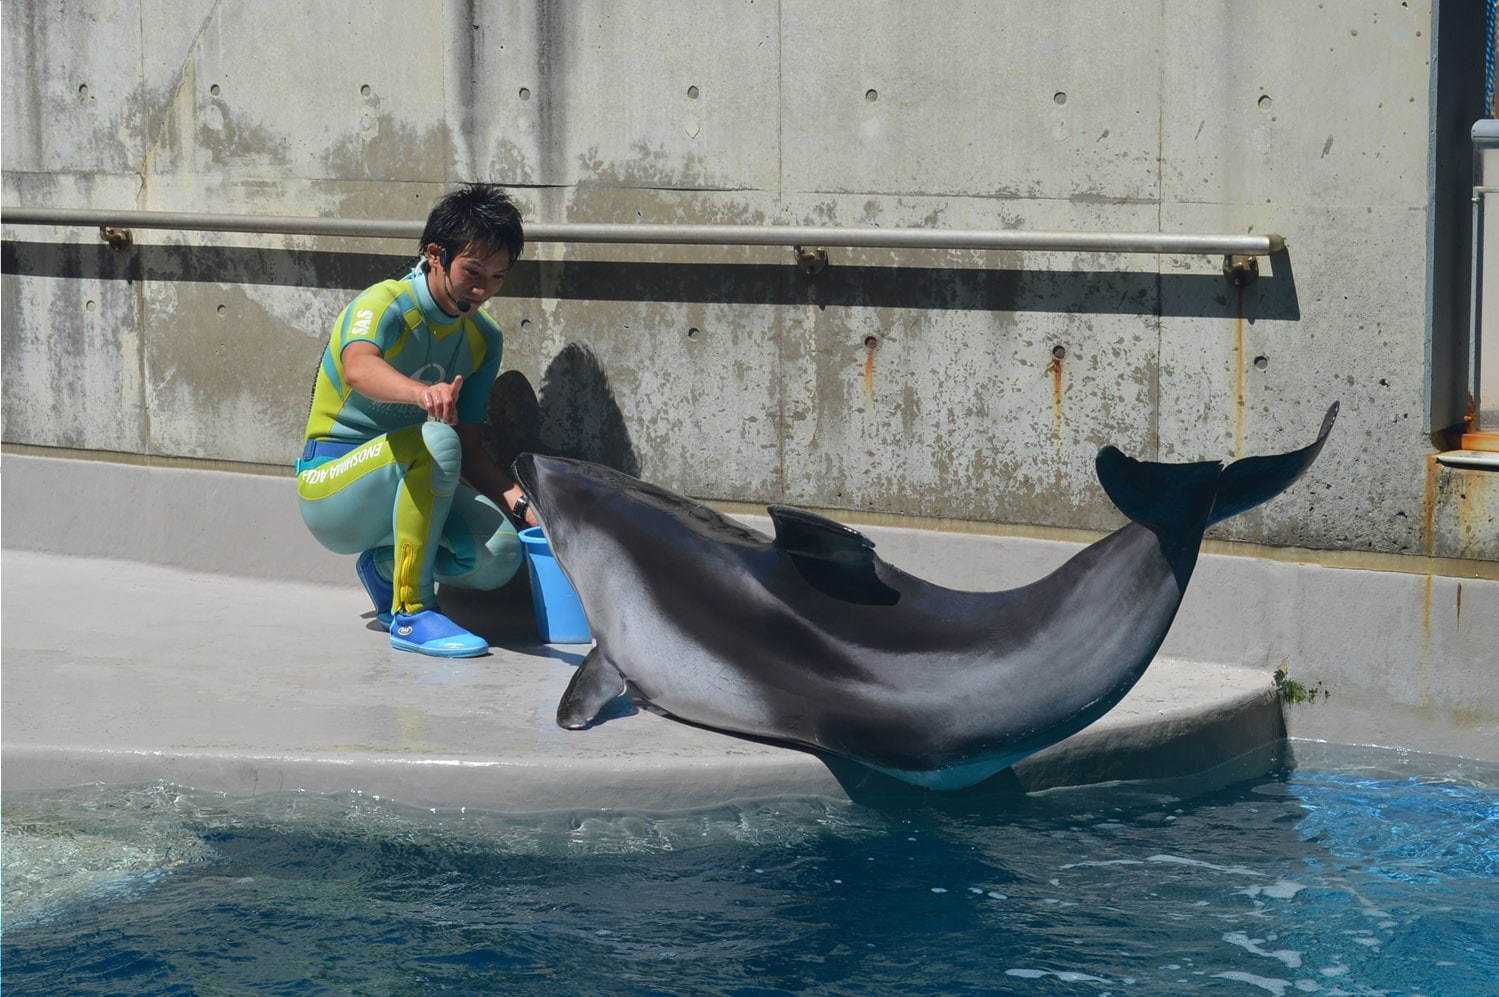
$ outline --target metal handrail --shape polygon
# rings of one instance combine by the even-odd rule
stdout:
[[[1285,251],[1284,238],[1273,234],[1194,235],[1158,233],[1085,233],[1008,230],[952,230],[909,228],[850,228],[762,225],[687,225],[572,223],[527,223],[524,231],[529,242],[641,244],[736,245],[926,249],[1010,250],[1246,256],[1263,256]],[[0,224],[86,226],[350,237],[419,239],[425,223],[418,221],[373,220],[118,210],[18,207],[0,207]]]

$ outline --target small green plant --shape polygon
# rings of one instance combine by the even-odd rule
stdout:
[[[1284,662],[1273,674],[1273,682],[1283,701],[1290,703],[1314,702],[1320,697],[1326,700],[1331,694],[1318,682],[1315,686],[1309,687],[1289,677],[1288,664]]]

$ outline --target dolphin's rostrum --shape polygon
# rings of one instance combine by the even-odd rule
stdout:
[[[773,505],[774,541],[687,498],[596,464],[523,453],[514,474],[537,510],[555,555],[577,591],[596,642],[561,699],[556,719],[566,729],[586,728],[609,702],[627,691],[672,715],[700,725],[793,743],[854,760],[913,784],[946,790],[972,785],[1088,725],[1118,703],[1143,673],[1164,640],[1184,594],[1207,526],[1268,500],[1292,483],[1317,457],[1337,415],[1332,404],[1312,445],[1277,456],[1183,464],[1141,463],[1108,446],[1097,455],[1097,473],[1106,493],[1132,521],[1029,586],[991,593],[956,591],[925,582],[879,559],[870,540],[847,526],[795,509]]]

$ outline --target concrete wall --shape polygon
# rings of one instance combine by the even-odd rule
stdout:
[[[4,13],[3,203],[418,219],[447,185],[469,178],[507,183],[533,220],[769,223],[1284,234],[1291,249],[1241,294],[1207,257],[833,251],[829,270],[808,278],[784,250],[534,247],[492,312],[506,330],[508,376],[495,400],[499,451],[519,444],[607,459],[698,497],[1098,530],[1119,522],[1091,471],[1100,444],[1167,461],[1279,451],[1306,443],[1331,399],[1344,413],[1323,458],[1290,496],[1217,527],[1215,536],[1278,545],[1499,560],[1499,484],[1483,472],[1439,468],[1426,429],[1451,421],[1454,328],[1465,319],[1462,138],[1480,106],[1479,3],[1356,0],[1324,5],[1147,0],[1015,0],[960,10],[942,2],[418,2],[378,0],[345,14],[288,2],[15,0]],[[90,231],[5,226],[3,439],[10,444],[286,465],[298,448],[312,372],[330,322],[352,292],[403,267],[415,246],[348,240],[137,232],[132,249],[110,250]],[[1427,353],[1437,356],[1437,390],[1427,394]]]

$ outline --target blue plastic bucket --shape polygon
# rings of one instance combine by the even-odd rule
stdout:
[[[575,591],[550,550],[548,541],[540,527],[531,527],[518,532],[525,550],[539,638],[546,643],[576,644],[589,643],[592,639],[585,614]]]

